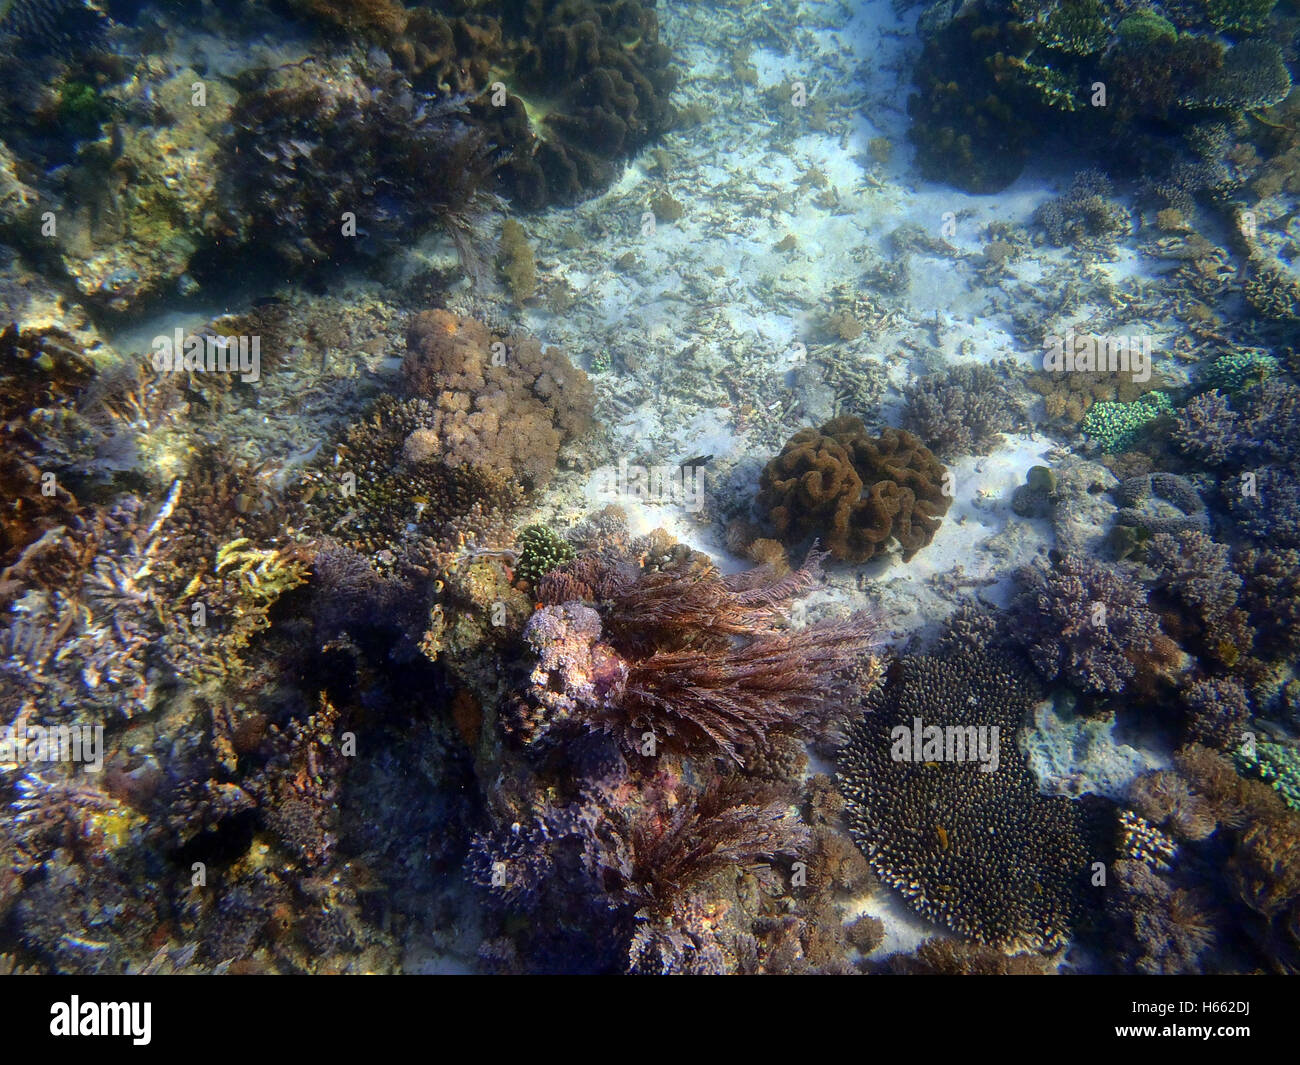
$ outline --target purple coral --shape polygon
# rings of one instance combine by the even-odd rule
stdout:
[[[1252,715],[1250,701],[1244,685],[1237,679],[1230,677],[1200,679],[1184,693],[1183,698],[1188,714],[1187,728],[1192,740],[1222,750],[1230,750],[1240,743],[1242,733],[1249,723]]]
[[[1012,610],[1012,634],[1027,650],[1036,668],[1048,680],[1060,678],[1088,693],[1119,693],[1137,674],[1137,662],[1157,660],[1168,654],[1168,639],[1162,633],[1158,617],[1148,609],[1144,590],[1121,572],[1080,555],[1063,554],[1052,567],[1040,565],[1022,568],[1017,575],[1023,589]]]

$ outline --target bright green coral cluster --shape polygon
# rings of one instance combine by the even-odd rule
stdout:
[[[545,575],[575,557],[575,549],[548,526],[535,524],[524,527],[518,535],[518,561],[515,568],[517,575],[524,578],[534,585]]]
[[[1174,25],[1166,19],[1150,11],[1140,11],[1126,17],[1120,21],[1116,29],[1121,42],[1131,47],[1147,47],[1164,43],[1171,43],[1176,39],[1178,31]]]
[[[1258,349],[1243,348],[1221,356],[1213,360],[1202,376],[1202,382],[1209,387],[1229,392],[1239,391],[1249,385],[1258,383],[1279,372],[1280,366],[1276,358]]]
[[[1133,446],[1146,426],[1162,414],[1171,412],[1173,408],[1168,396],[1161,392],[1151,392],[1131,403],[1099,401],[1089,408],[1081,424],[1081,432],[1101,445],[1102,450],[1108,453],[1123,451]]]
[[[1236,751],[1234,756],[1238,769],[1243,775],[1257,778],[1267,783],[1280,794],[1284,801],[1294,809],[1300,810],[1300,751],[1294,746],[1263,740],[1244,745]]]

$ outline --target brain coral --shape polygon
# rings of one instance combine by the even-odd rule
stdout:
[[[404,380],[411,394],[429,400],[436,412],[420,440],[410,442],[414,450],[434,450],[446,466],[485,467],[522,480],[532,488],[550,481],[561,445],[582,435],[592,424],[593,394],[585,372],[572,366],[559,349],[543,348],[535,338],[517,335],[502,338],[474,319],[458,317],[443,309],[420,313],[411,324],[403,367]]]
[[[1055,949],[1071,937],[1086,912],[1092,863],[1106,860],[1100,834],[1105,822],[1100,804],[1040,795],[1035,777],[1015,745],[1015,732],[1040,691],[1036,680],[1014,659],[992,651],[969,651],[942,657],[903,657],[894,664],[884,685],[873,689],[864,702],[865,714],[852,728],[840,755],[839,782],[847,801],[849,830],[880,879],[902,893],[916,912],[967,939],[1011,949]],[[987,729],[987,751],[998,750],[997,760],[901,760],[893,731],[901,724],[911,728],[924,727]]]
[[[762,471],[758,504],[787,545],[811,535],[822,537],[833,556],[849,562],[863,562],[886,550],[891,539],[897,540],[907,561],[932,540],[952,500],[944,492],[945,468],[913,433],[887,428],[878,439],[870,437],[860,419],[848,416],[834,419],[818,429],[804,429],[795,434]]]

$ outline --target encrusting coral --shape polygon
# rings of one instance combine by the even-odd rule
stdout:
[[[845,415],[818,428],[798,431],[762,471],[757,505],[783,542],[791,546],[811,536],[822,537],[834,558],[852,562],[865,562],[886,551],[896,539],[906,562],[931,541],[952,501],[944,467],[920,439],[905,430],[886,429],[879,437],[871,438],[860,419]]]

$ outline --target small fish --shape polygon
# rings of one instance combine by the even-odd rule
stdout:
[[[694,469],[708,464],[714,456],[711,454],[696,456],[683,461],[679,464],[679,468],[686,469]]]

